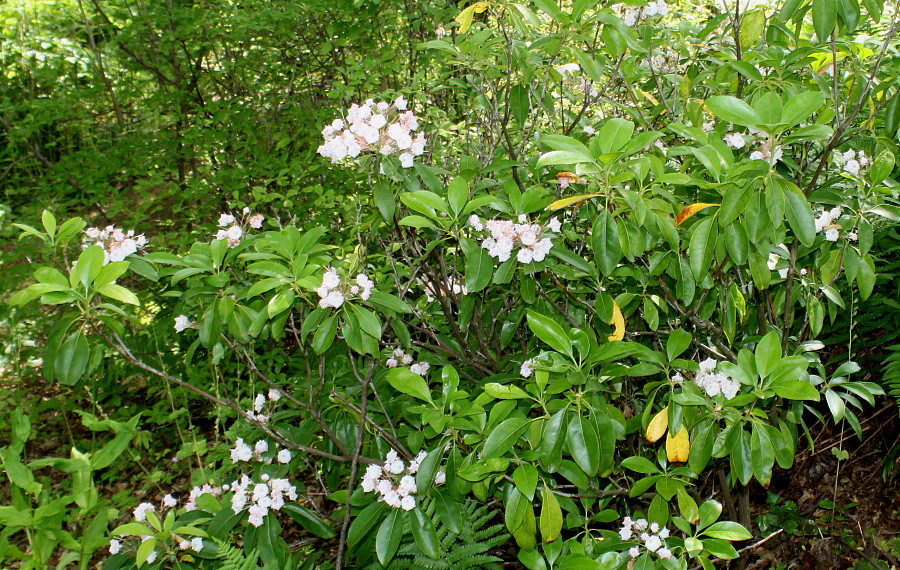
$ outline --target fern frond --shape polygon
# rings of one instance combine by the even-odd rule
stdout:
[[[247,555],[243,549],[235,547],[227,543],[216,540],[218,547],[217,558],[223,561],[220,570],[259,570],[258,562],[259,557],[258,549],[254,549]]]

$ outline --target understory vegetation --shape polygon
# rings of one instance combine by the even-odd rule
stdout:
[[[897,162],[900,139],[900,14],[883,0],[688,1],[602,0],[443,1],[377,0],[12,0],[0,5],[0,213],[3,353],[0,357],[0,457],[8,484],[0,485],[0,559],[4,568],[207,569],[418,568],[638,569],[842,567],[887,568],[900,563],[900,503],[894,499],[900,438],[896,402],[900,395],[900,191]]]

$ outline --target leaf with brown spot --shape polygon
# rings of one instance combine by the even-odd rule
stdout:
[[[619,341],[623,340],[625,332],[625,320],[620,308],[617,303],[613,300],[613,312],[612,319],[609,324],[615,325],[613,334],[608,337],[608,341]]]

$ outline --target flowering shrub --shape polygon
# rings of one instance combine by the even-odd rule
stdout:
[[[215,405],[236,444],[219,452],[226,470],[249,467],[226,486],[199,489],[170,525],[155,525],[155,507],[139,511],[146,528],[120,527],[114,536],[153,536],[133,552],[139,563],[195,550],[180,516],[223,543],[239,540],[273,567],[290,567],[279,516],[289,517],[318,537],[337,536],[337,567],[388,567],[401,551],[437,560],[448,556],[441,536],[463,535],[462,505],[473,500],[491,506],[518,547],[518,558],[526,567],[685,568],[739,556],[731,542],[752,538],[747,500],[751,484],[771,485],[774,466],[790,469],[810,415],[826,415],[859,431],[858,413],[882,391],[877,384],[849,379],[860,368],[849,360],[831,371],[822,356],[825,321],[871,295],[876,281],[875,226],[898,221],[894,145],[866,133],[887,123],[872,86],[882,73],[888,41],[848,53],[839,65],[871,69],[864,85],[823,80],[818,60],[793,48],[802,43],[827,60],[836,39],[850,34],[849,18],[805,17],[795,4],[768,15],[736,11],[730,26],[665,25],[675,8],[659,2],[638,6],[576,2],[564,9],[548,1],[514,8],[478,1],[457,15],[458,34],[424,43],[421,52],[442,62],[433,86],[452,84],[465,112],[428,128],[430,139],[444,145],[432,164],[413,163],[424,151],[425,137],[404,99],[353,106],[324,130],[319,154],[337,164],[368,154],[383,161],[353,161],[364,170],[327,226],[271,220],[261,233],[262,218],[221,215],[216,240],[199,240],[183,253],[157,251],[104,266],[111,253],[91,245],[67,272],[43,267],[12,302],[64,305],[69,312],[47,342],[57,374],[74,384],[90,374],[88,364],[113,352],[134,366]],[[130,270],[167,303],[150,320],[163,323],[177,358],[167,368],[146,362],[129,347],[129,326],[138,320],[141,297],[114,281]],[[734,521],[719,521],[723,504],[696,500],[698,486],[725,502]],[[54,248],[55,221],[37,235]],[[293,485],[295,470],[304,471],[306,485]]]

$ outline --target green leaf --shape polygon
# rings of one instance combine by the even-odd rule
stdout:
[[[562,165],[571,165],[594,162],[590,156],[584,154],[566,151],[551,151],[542,155],[539,159],[536,166],[539,168],[547,166]]]
[[[631,139],[634,131],[635,123],[619,118],[612,118],[607,121],[597,134],[598,139],[600,140],[600,149],[603,154],[613,153],[622,150]]]
[[[324,538],[331,538],[336,535],[335,531],[320,518],[316,515],[304,507],[296,503],[285,503],[282,507],[282,511],[287,513],[290,517],[304,528],[317,536]]]
[[[382,565],[387,566],[396,553],[403,535],[404,522],[399,509],[391,509],[390,513],[382,523],[377,533],[375,546],[377,558]]]
[[[873,161],[869,174],[871,186],[876,186],[885,180],[893,171],[895,163],[895,158],[893,153],[889,150],[885,148]],[[896,97],[900,100],[900,93]]]
[[[592,243],[598,266],[603,275],[610,276],[615,269],[623,254],[616,224],[608,210],[603,209],[597,215],[592,228]]]
[[[481,291],[490,283],[493,270],[493,261],[488,252],[483,249],[478,249],[470,254],[467,258],[465,269],[466,286],[469,292],[473,293]]]
[[[763,426],[753,423],[750,442],[751,450],[751,463],[754,476],[764,487],[768,487],[771,480],[772,473],[772,469],[775,459],[775,452],[769,437],[768,433]]]
[[[521,399],[530,398],[529,394],[520,388],[513,385],[502,385],[498,383],[489,383],[484,386],[485,393],[497,399]]]
[[[589,476],[595,476],[599,469],[600,459],[599,440],[593,423],[581,416],[569,420],[567,431],[567,442],[572,456],[578,466]]]
[[[819,42],[823,42],[827,41],[835,27],[838,10],[838,0],[812,0],[812,12],[814,29]]]
[[[351,549],[361,540],[366,537],[381,517],[382,513],[388,506],[383,502],[375,502],[368,506],[356,516],[351,524],[347,534],[347,547]]]
[[[730,521],[721,521],[713,524],[702,532],[703,535],[724,540],[733,541],[747,540],[752,538],[753,536],[748,530],[738,523]]]
[[[70,273],[69,280],[71,287],[75,287],[80,282],[86,290],[92,281],[98,276],[103,267],[104,255],[103,249],[98,246],[93,245],[85,249],[80,255]]]
[[[524,463],[517,467],[513,474],[513,480],[517,488],[522,495],[526,496],[530,501],[534,499],[535,490],[537,485],[539,475],[537,470],[532,464]]]
[[[801,400],[820,401],[820,394],[817,388],[808,382],[797,380],[786,379],[771,383],[771,388],[777,396],[792,400]]]
[[[759,376],[764,378],[768,373],[772,371],[780,360],[782,355],[780,340],[776,332],[772,331],[763,337],[756,347],[755,356],[755,360]]]
[[[520,417],[512,417],[504,420],[493,429],[485,440],[481,454],[481,459],[484,460],[502,455],[511,448],[525,431],[530,423],[527,419]]]
[[[765,8],[757,8],[748,11],[743,14],[740,25],[740,42],[743,50],[747,50],[762,39],[766,20]]]
[[[559,536],[562,529],[563,521],[563,515],[558,501],[555,495],[545,486],[542,492],[542,503],[539,521],[539,528],[544,542],[549,543],[555,541]]]
[[[42,213],[42,224],[44,229],[51,239],[54,239],[56,233],[57,223],[55,216],[48,210],[44,210]]]
[[[694,226],[691,236],[688,250],[691,270],[696,280],[700,281],[709,269],[715,250],[715,244],[718,232],[718,227],[713,217],[708,217]]]
[[[85,371],[90,357],[90,348],[87,339],[80,330],[72,334],[60,347],[55,357],[54,369],[57,378],[62,384],[73,385],[81,378]]]
[[[422,553],[431,558],[436,559],[441,557],[440,546],[435,529],[432,522],[417,505],[412,512],[414,516],[410,519],[410,527],[415,541]]]
[[[812,245],[815,239],[815,219],[807,199],[799,189],[793,183],[781,185],[785,198],[785,215],[791,228],[802,244],[808,247]]]
[[[825,97],[821,92],[815,91],[805,91],[789,99],[783,106],[781,122],[786,124],[788,128],[792,127],[799,124],[805,120],[818,110],[825,101]]]
[[[111,283],[96,288],[98,293],[105,296],[127,304],[138,306],[140,305],[140,301],[136,295],[128,289],[119,285]]]
[[[706,100],[706,105],[714,115],[722,119],[738,125],[755,128],[763,122],[754,109],[744,101],[731,96],[714,96]]]
[[[424,378],[413,372],[408,368],[404,367],[398,367],[388,370],[386,377],[391,386],[400,392],[414,397],[432,404],[433,402],[428,384]]]
[[[530,329],[536,336],[557,351],[572,357],[572,345],[570,340],[562,327],[555,321],[550,318],[530,310],[527,310],[527,322]]]
[[[659,468],[647,459],[645,457],[637,456],[633,456],[622,460],[621,465],[624,468],[643,474],[655,474],[660,473]]]

